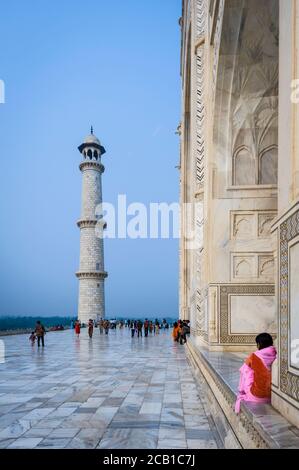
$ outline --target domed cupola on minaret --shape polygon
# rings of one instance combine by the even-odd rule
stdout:
[[[91,161],[101,161],[101,156],[105,154],[106,153],[105,149],[101,144],[98,138],[94,135],[93,128],[92,126],[91,128],[91,134],[86,137],[84,141],[78,148],[83,157],[84,160]]]

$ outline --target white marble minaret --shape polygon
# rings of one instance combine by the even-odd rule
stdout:
[[[96,227],[99,219],[96,215],[96,209],[98,205],[102,203],[102,187],[101,176],[105,169],[101,162],[101,158],[105,151],[104,147],[93,133],[93,128],[91,128],[91,133],[78,148],[82,156],[82,161],[79,167],[83,175],[82,194],[81,219],[77,222],[81,232],[80,237],[80,270],[76,274],[79,280],[79,295],[78,318],[82,323],[87,323],[89,319],[97,320],[105,317],[105,308],[104,281],[108,274],[104,271],[104,247],[103,238],[97,236]]]

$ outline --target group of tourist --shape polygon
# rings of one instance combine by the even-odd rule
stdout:
[[[258,403],[268,403],[271,392],[271,367],[277,355],[275,347],[273,345],[273,338],[267,333],[261,333],[256,339],[258,350],[250,355],[240,369],[240,380],[237,400],[235,408],[236,413],[240,413],[240,406],[242,401],[246,401]],[[169,330],[169,325],[165,319],[160,323],[158,319],[151,321],[145,318],[144,322],[140,320],[129,320],[118,325],[120,329],[126,327],[130,329],[132,338],[136,336],[139,337],[159,334],[161,330]],[[179,320],[173,324],[172,336],[174,341],[184,345],[187,341],[187,336],[190,332],[190,322],[186,320]],[[37,341],[38,347],[45,346],[44,338],[46,333],[44,325],[38,320],[31,334],[29,339],[33,347]],[[108,320],[101,319],[100,321],[96,322],[90,319],[87,326],[89,338],[93,337],[94,328],[98,327],[101,334],[108,334],[113,323]],[[81,324],[79,320],[74,323],[75,334],[80,338],[81,328]]]
[[[164,331],[169,329],[169,325],[165,319],[164,318],[161,324],[157,318],[155,321],[151,321],[147,319],[145,319],[143,323],[141,320],[129,320],[126,322],[126,326],[131,330],[131,338],[135,337],[136,334],[138,338],[143,336],[148,337],[150,333],[151,334],[158,335],[160,332],[160,330],[164,330]]]
[[[100,332],[101,335],[105,332],[106,335],[108,335],[110,327],[111,327],[109,320],[105,320],[101,319],[99,322],[93,321],[95,320],[90,319],[87,326],[88,330],[88,333],[90,340],[93,336],[94,328],[99,328]],[[79,339],[79,337],[80,337],[82,325],[80,321],[78,319],[74,324],[75,333]]]
[[[131,337],[148,337],[150,334],[157,335],[160,333],[160,329],[164,331],[169,329],[169,324],[165,319],[161,322],[157,319],[154,321],[146,319],[144,321],[140,320],[134,320],[130,319],[126,321],[112,321],[101,319],[97,321],[90,319],[87,325],[88,334],[91,339],[93,336],[94,328],[99,328],[100,334],[104,334],[108,335],[110,329],[114,329],[118,328],[121,330],[124,328],[128,328],[131,332]],[[78,320],[72,325],[78,338],[80,337],[82,327],[86,327]]]
[[[181,344],[185,344],[187,341],[187,334],[190,333],[190,322],[186,320],[178,320],[178,322],[175,322],[173,326],[173,330],[172,334],[174,342],[178,342]]]
[[[149,335],[158,335],[161,330],[169,330],[169,324],[165,319],[160,323],[158,319],[154,321],[146,319],[144,321],[140,320],[132,320],[130,319],[125,322],[122,321],[118,323],[120,329],[127,327],[131,332],[131,337],[148,337]],[[179,342],[181,344],[185,344],[187,341],[187,334],[190,332],[189,321],[177,320],[179,321],[174,323],[172,335],[175,342]],[[105,319],[101,319],[97,322],[91,319],[90,319],[87,326],[90,340],[93,336],[94,328],[98,327],[101,334],[109,335],[109,329],[118,326]],[[33,347],[37,338],[38,347],[44,347],[44,337],[46,333],[45,328],[40,321],[38,321],[34,330],[31,334],[29,338]],[[79,339],[82,325],[78,319],[74,324],[75,333]]]

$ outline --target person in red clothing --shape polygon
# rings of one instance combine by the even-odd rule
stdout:
[[[144,329],[145,337],[148,337],[149,327],[149,322],[146,318],[144,324]]]
[[[78,338],[80,337],[81,327],[81,326],[79,321],[76,321],[75,326],[75,332]]]

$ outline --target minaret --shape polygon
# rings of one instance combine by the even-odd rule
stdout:
[[[82,323],[88,323],[89,319],[97,320],[105,317],[104,279],[108,276],[104,269],[104,247],[103,238],[97,236],[96,231],[96,226],[99,220],[96,214],[96,209],[98,205],[102,203],[102,187],[101,176],[105,169],[101,162],[101,158],[105,150],[91,128],[91,133],[78,148],[82,156],[82,161],[79,167],[82,173],[83,180],[82,189],[81,219],[77,222],[80,229],[80,270],[76,274],[79,280],[79,295],[78,318]],[[104,230],[104,223],[102,223],[103,228]]]

